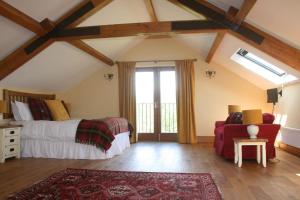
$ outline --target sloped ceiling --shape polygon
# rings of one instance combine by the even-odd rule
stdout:
[[[0,87],[9,87],[39,90],[58,91],[64,91],[83,80],[96,70],[106,66],[105,64],[76,48],[63,42],[56,42],[16,71],[0,82]],[[299,0],[288,0],[284,3],[280,0],[259,0],[256,4],[247,17],[247,21],[278,37],[279,37],[296,47],[300,47],[300,27],[296,25],[300,15]],[[144,22],[149,22],[150,18],[143,0],[115,0],[78,26],[82,26]],[[264,89],[275,86],[230,60],[231,55],[240,47],[253,50],[258,55],[266,59],[290,70],[290,68],[274,59],[248,45],[236,38],[231,36],[226,36],[212,61],[220,64],[253,83]],[[38,21],[48,18],[54,21],[82,0],[53,0],[49,1],[31,0],[22,1],[18,0],[4,0],[8,3],[32,17]],[[0,38],[0,59],[2,59],[33,36],[34,34],[14,23],[0,16],[1,37]],[[115,61],[123,55],[124,53],[138,44],[146,37],[136,37],[114,38],[91,40],[83,40],[88,44],[101,52]],[[204,19],[203,17],[194,15],[174,5],[166,0],[153,0],[153,4],[159,21],[167,21]],[[216,34],[196,34],[170,35],[204,56],[206,56],[214,40]],[[239,8],[244,0],[207,0],[226,11],[231,6]]]
[[[227,34],[223,40],[216,53],[214,57],[214,62],[228,69],[233,72],[252,83],[259,87],[263,89],[271,88],[276,86],[271,82],[259,76],[253,72],[248,70],[229,58],[240,48],[246,49],[250,52],[260,56],[271,63],[279,67],[284,70],[290,74],[293,74],[300,77],[300,72],[295,70],[287,65],[275,59],[261,51],[253,47],[246,43],[235,38],[234,36]]]
[[[258,0],[254,7],[246,17],[246,21],[276,37],[299,49],[300,49],[300,0],[284,0],[286,1],[279,0]]]
[[[29,61],[13,73],[8,76],[0,82],[0,88],[8,88],[31,89],[37,91],[50,91],[61,92],[69,89],[83,80],[99,69],[106,66],[104,64],[92,57],[84,53],[80,50],[64,42],[56,42]]]

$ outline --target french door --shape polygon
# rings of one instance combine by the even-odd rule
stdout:
[[[168,141],[177,141],[177,123],[176,100],[176,89],[175,72],[174,68],[170,67],[158,67],[152,68],[146,67],[148,68],[137,68],[136,73],[136,101],[137,131],[139,140]]]

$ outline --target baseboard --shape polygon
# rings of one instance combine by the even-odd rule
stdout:
[[[279,142],[279,148],[283,150],[299,157],[300,157],[300,148],[299,148],[292,146],[289,145],[281,142]]]
[[[198,143],[213,143],[214,141],[215,136],[197,136]]]

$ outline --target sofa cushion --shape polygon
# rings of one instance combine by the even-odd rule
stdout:
[[[230,113],[230,114],[226,120],[225,124],[242,124],[242,113],[240,112],[233,112],[235,113]]]
[[[269,113],[263,113],[263,123],[266,124],[273,124],[274,120],[275,120],[275,116],[273,114]]]

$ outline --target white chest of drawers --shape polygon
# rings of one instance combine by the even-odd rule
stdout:
[[[0,125],[0,163],[4,163],[6,158],[14,157],[19,158],[20,158],[20,136],[21,126],[4,125]]]

